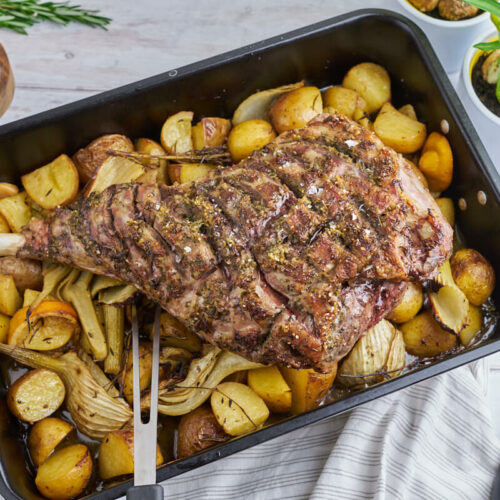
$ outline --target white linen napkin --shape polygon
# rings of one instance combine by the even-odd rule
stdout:
[[[367,404],[348,413],[303,428],[169,480],[163,483],[166,499],[245,499],[260,500],[283,499],[427,499],[446,499],[483,500],[489,498],[495,474],[500,462],[500,444],[494,430],[486,396],[488,371],[487,360],[481,360]]]

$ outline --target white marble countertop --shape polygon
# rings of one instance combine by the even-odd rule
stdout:
[[[29,37],[1,30],[0,39],[10,58],[16,81],[16,92],[12,106],[0,120],[1,124],[174,68],[346,12],[367,7],[383,8],[403,11],[396,0],[275,0],[198,0],[194,2],[174,0],[120,0],[79,0],[84,7],[99,9],[114,20],[107,31],[90,29],[84,26],[72,25],[65,28],[45,23],[30,29]],[[492,413],[500,415],[500,355],[490,357],[490,398]],[[500,435],[500,419],[496,419],[498,435]],[[455,84],[459,75],[451,75]],[[490,155],[494,153],[490,143]]]

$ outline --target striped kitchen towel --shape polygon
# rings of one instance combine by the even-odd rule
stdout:
[[[487,360],[482,360],[372,402],[343,415],[306,427],[164,482],[165,498],[178,500],[199,499],[251,499],[260,500],[283,499],[446,499],[483,500],[489,498],[496,471],[500,464],[500,443],[496,436],[486,398],[487,382]]]

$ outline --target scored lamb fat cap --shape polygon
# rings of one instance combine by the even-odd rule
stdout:
[[[363,333],[386,315],[397,304],[407,281],[428,279],[452,252],[452,231],[429,192],[422,186],[402,156],[385,146],[376,136],[340,114],[318,116],[303,129],[284,132],[276,140],[233,167],[217,169],[206,178],[187,184],[168,186],[133,184],[116,185],[57,211],[48,221],[34,220],[22,230],[26,241],[18,256],[54,260],[131,283],[208,341],[257,362],[275,362],[298,368],[313,367],[324,372],[348,352]]]

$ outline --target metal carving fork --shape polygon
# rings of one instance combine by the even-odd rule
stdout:
[[[163,488],[156,483],[156,457],[157,435],[158,400],[159,353],[160,321],[161,307],[157,306],[155,313],[152,362],[151,398],[149,423],[144,424],[141,418],[139,360],[139,333],[136,306],[132,307],[132,337],[133,359],[133,396],[134,418],[134,486],[129,489],[126,496],[127,500],[163,500]]]

